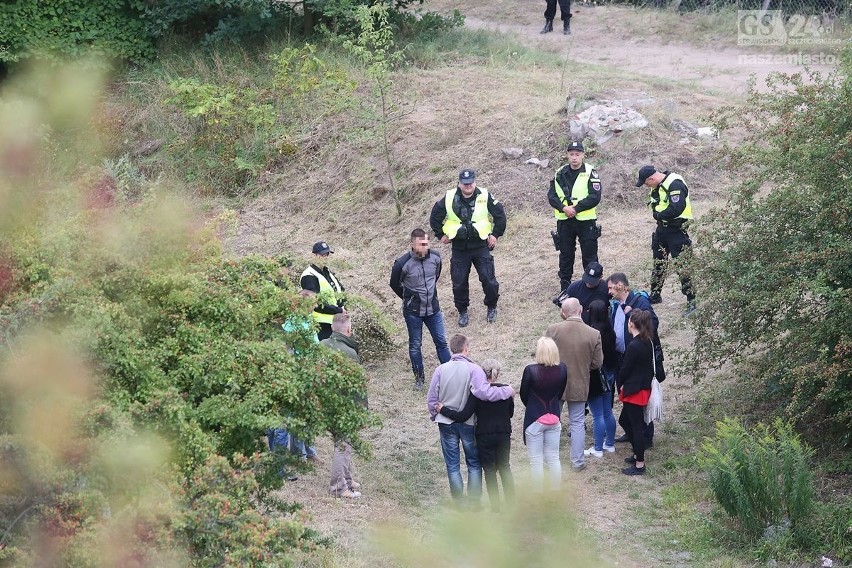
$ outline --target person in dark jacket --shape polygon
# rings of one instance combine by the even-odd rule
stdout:
[[[643,475],[645,471],[645,433],[644,410],[651,393],[651,384],[654,374],[653,326],[649,311],[636,309],[629,315],[628,328],[633,338],[626,349],[617,381],[619,392],[619,399],[624,404],[619,421],[633,447],[633,456],[624,459],[631,466],[621,471],[627,475]]]
[[[432,337],[440,363],[445,363],[450,360],[451,356],[447,341],[444,321],[437,295],[437,283],[442,271],[442,258],[438,252],[430,250],[428,237],[424,230],[418,228],[411,232],[411,249],[395,261],[390,276],[390,286],[398,297],[402,298],[402,310],[409,337],[408,347],[411,364],[415,379],[414,390],[423,390],[425,379],[422,349],[423,325],[425,324]]]
[[[496,320],[499,295],[499,284],[496,279],[492,254],[498,239],[506,230],[506,215],[502,204],[485,187],[477,187],[475,173],[471,168],[460,171],[458,185],[435,202],[430,215],[430,225],[436,237],[444,244],[452,243],[451,274],[454,302],[459,314],[458,325],[463,328],[469,324],[469,277],[472,264],[476,270],[485,295],[484,303],[487,308],[486,322],[492,323]]]
[[[584,452],[586,456],[602,457],[604,452],[615,452],[615,437],[616,421],[612,410],[615,372],[614,368],[619,358],[615,348],[615,335],[610,322],[608,304],[600,300],[594,300],[589,307],[589,320],[588,325],[600,332],[604,360],[600,369],[590,371],[588,405],[593,417],[593,434],[594,444]]]
[[[660,372],[662,368],[663,357],[661,344],[658,332],[659,320],[653,309],[649,297],[643,293],[638,293],[631,290],[626,274],[618,272],[611,275],[608,279],[608,289],[612,297],[610,317],[616,337],[616,347],[619,357],[623,357],[627,346],[633,338],[627,328],[629,316],[632,310],[639,309],[647,311],[651,314],[653,326],[653,342]],[[654,425],[652,421],[646,427],[646,449],[653,447]],[[616,439],[616,442],[628,442],[626,434]],[[620,358],[615,364],[616,376],[621,367]],[[665,379],[664,374],[657,378],[661,382]]]
[[[488,494],[493,512],[500,512],[500,495],[497,478],[499,472],[506,502],[510,504],[514,502],[514,483],[510,465],[511,429],[511,419],[514,414],[514,398],[490,402],[470,395],[464,408],[460,411],[446,407],[439,402],[436,408],[439,413],[457,422],[466,422],[475,412],[476,416],[475,437],[481,465],[483,469]],[[487,359],[481,364],[489,383],[495,386],[505,386],[498,381],[501,369],[500,364],[492,359]]]
[[[532,490],[540,493],[543,489],[543,478],[544,462],[548,466],[551,490],[559,490],[561,486],[561,464],[559,454],[559,443],[562,426],[560,421],[561,405],[561,398],[567,387],[568,381],[568,370],[564,362],[560,362],[559,350],[554,340],[549,337],[541,337],[538,341],[535,355],[536,363],[526,366],[523,372],[520,390],[520,397],[526,408],[524,418],[524,442],[527,446],[530,460]]]
[[[588,324],[589,310],[590,305],[593,301],[598,300],[608,303],[610,298],[607,282],[603,280],[603,267],[597,262],[590,262],[584,271],[581,279],[573,282],[565,289],[561,292],[559,296],[553,299],[554,304],[561,307],[563,301],[570,297],[576,298],[580,303],[583,309],[582,316],[583,321]]]

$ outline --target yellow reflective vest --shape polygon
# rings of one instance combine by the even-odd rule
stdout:
[[[654,211],[661,212],[668,208],[669,204],[669,187],[675,180],[679,180],[686,185],[684,180],[679,174],[670,173],[656,189],[659,194],[659,201],[652,205]],[[685,198],[685,207],[682,213],[675,219],[680,219],[691,220],[693,217],[689,195],[687,194]]]
[[[325,304],[332,305],[337,305],[337,294],[342,293],[342,288],[334,275],[329,271],[330,282],[323,273],[317,270],[310,264],[303,272],[301,276],[302,278],[308,275],[315,276],[319,282],[320,292],[317,301],[319,305]],[[324,323],[331,324],[333,320],[334,314],[329,314],[321,313],[315,310],[312,315],[315,321],[319,323]]]
[[[588,163],[584,163],[585,167],[584,171],[579,172],[573,185],[571,193],[571,201],[569,204],[565,193],[558,180],[559,173],[565,168],[571,166],[568,163],[557,171],[554,178],[554,186],[555,192],[560,201],[565,205],[574,205],[588,196],[588,185],[591,173],[594,169],[593,165]],[[586,220],[592,220],[596,219],[596,207],[577,213],[574,218],[581,221]],[[569,219],[562,210],[553,209],[556,220],[564,220]]]
[[[488,210],[488,201],[489,195],[487,189],[478,187],[479,194],[477,195],[471,219],[471,223],[476,230],[480,238],[484,241],[490,235],[493,229],[493,225]],[[452,189],[446,193],[445,199],[446,217],[442,227],[442,232],[450,239],[454,238],[462,224],[461,220],[456,214],[453,208],[453,202],[458,189]]]

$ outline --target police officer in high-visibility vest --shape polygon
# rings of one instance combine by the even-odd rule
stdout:
[[[581,142],[574,141],[568,145],[568,157],[569,163],[559,168],[549,186],[548,199],[557,220],[557,226],[559,249],[559,268],[560,290],[565,290],[571,283],[574,267],[576,243],[579,239],[583,270],[586,270],[591,262],[598,262],[598,246],[599,228],[596,221],[596,208],[601,199],[602,187],[600,177],[592,165],[584,162],[584,148]]]
[[[437,238],[444,244],[452,242],[451,274],[454,302],[459,314],[458,325],[463,328],[469,324],[468,307],[470,303],[469,292],[469,277],[471,264],[475,267],[485,295],[484,303],[487,308],[486,320],[490,323],[496,320],[499,285],[495,277],[494,262],[491,252],[496,245],[497,239],[503,235],[506,227],[506,215],[502,204],[485,188],[477,187],[475,171],[471,169],[462,169],[457,187],[450,190],[436,202],[431,211],[430,225]]]
[[[657,304],[662,301],[661,294],[666,275],[666,261],[668,257],[677,258],[685,248],[692,245],[687,228],[693,217],[692,209],[687,185],[680,175],[668,171],[660,172],[651,165],[645,165],[640,168],[636,187],[647,186],[650,190],[648,205],[652,211],[653,218],[657,221],[657,227],[652,236],[652,247],[654,263],[651,276],[651,304]],[[687,304],[684,316],[690,315],[696,308],[695,292],[689,276],[681,271],[679,275],[681,283],[681,291],[686,296]]]
[[[335,314],[345,312],[342,294],[344,289],[337,278],[325,264],[330,254],[334,252],[326,242],[320,241],[313,245],[312,252],[316,260],[305,269],[301,275],[300,284],[302,289],[311,291],[317,294],[317,306],[313,312],[314,320],[319,324],[318,341],[330,337],[332,332],[331,325]]]

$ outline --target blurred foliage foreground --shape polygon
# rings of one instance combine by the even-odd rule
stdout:
[[[221,222],[201,220],[160,186],[129,198],[102,171],[97,137],[91,128],[99,106],[99,80],[69,68],[50,76],[33,73],[6,87],[0,100],[0,470],[0,565],[151,566],[186,565],[288,565],[288,551],[315,546],[318,538],[293,517],[295,507],[276,502],[270,491],[281,484],[279,458],[264,452],[264,430],[283,424],[307,440],[330,432],[362,445],[357,433],[373,419],[356,401],[366,386],[363,371],[339,355],[312,345],[308,336],[285,335],[280,324],[288,318],[309,321],[311,307],[296,295],[285,259],[225,258],[216,237]]]

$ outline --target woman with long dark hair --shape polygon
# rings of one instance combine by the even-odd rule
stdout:
[[[610,322],[608,304],[600,300],[595,300],[589,304],[588,317],[588,325],[600,332],[604,357],[601,369],[590,371],[588,405],[593,418],[593,433],[594,445],[583,452],[587,456],[602,457],[604,452],[615,452],[615,436],[616,422],[612,408],[614,383],[618,355],[615,344],[616,339],[614,331]]]
[[[624,404],[619,421],[633,447],[633,456],[624,459],[630,466],[621,471],[627,475],[643,475],[645,471],[645,433],[644,410],[651,393],[651,383],[654,375],[653,324],[650,313],[644,310],[636,309],[630,312],[628,323],[628,332],[634,337],[627,346],[622,360],[622,364],[617,380],[619,391],[619,399]]]

